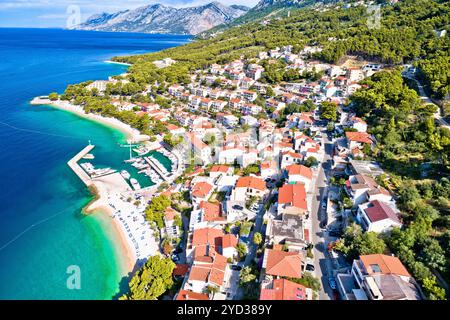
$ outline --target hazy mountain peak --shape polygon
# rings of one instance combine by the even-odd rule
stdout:
[[[148,5],[131,10],[127,10],[111,14],[107,13],[96,14],[90,17],[83,23],[72,29],[103,31],[132,32],[155,33],[190,34],[194,35],[214,27],[223,23],[228,23],[248,12],[249,8],[242,6],[227,6],[219,2],[212,2],[201,6],[186,8],[175,8],[159,4]]]

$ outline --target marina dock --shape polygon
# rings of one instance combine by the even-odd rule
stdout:
[[[73,171],[82,181],[87,187],[91,186],[93,182],[90,176],[82,169],[78,163],[81,159],[91,152],[95,147],[94,145],[88,145],[70,160],[68,161],[68,165]]]
[[[150,157],[144,157],[145,161],[150,165],[152,169],[156,171],[162,178],[164,180],[168,182],[171,182],[169,178],[160,168],[160,164]]]

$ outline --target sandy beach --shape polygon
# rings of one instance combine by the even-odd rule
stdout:
[[[115,211],[109,204],[110,192],[128,191],[124,185],[120,183],[121,179],[118,179],[118,175],[113,176],[106,179],[105,178],[98,180],[90,180],[89,188],[95,197],[93,201],[86,206],[82,211],[86,214],[92,214],[99,220],[108,226],[110,226],[112,234],[110,236],[117,246],[116,248],[121,267],[122,273],[126,274],[133,271],[137,258],[134,248],[130,244],[128,240],[124,229],[119,220],[113,218]]]
[[[103,62],[113,64],[115,64],[127,66],[131,66],[132,64],[120,62],[112,61],[113,60],[108,60]]]
[[[146,135],[142,135],[139,131],[124,123],[114,118],[109,118],[94,114],[90,113],[86,114],[82,107],[74,105],[67,101],[60,100],[52,101],[48,99],[43,99],[39,97],[35,97],[30,103],[32,105],[47,105],[69,112],[73,113],[81,117],[94,121],[98,122],[102,124],[118,130],[124,133],[131,142],[141,142],[146,141],[150,138]]]
[[[121,273],[125,275],[133,271],[136,264],[137,258],[133,249],[129,244],[127,240],[126,235],[118,220],[112,218],[113,212],[112,207],[106,206],[108,207],[97,207],[93,213],[93,217],[105,225],[105,231],[114,243],[115,249],[119,263]]]

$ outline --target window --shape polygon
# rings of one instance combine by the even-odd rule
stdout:
[[[380,273],[381,271],[381,269],[378,264],[371,264],[370,267],[374,273]]]

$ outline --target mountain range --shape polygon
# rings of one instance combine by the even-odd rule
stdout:
[[[195,35],[221,24],[228,23],[248,12],[250,8],[244,6],[236,5],[227,6],[217,2],[213,2],[208,4],[196,7],[176,8],[159,4],[143,6],[133,10],[126,10],[114,13],[102,13],[90,17],[83,23],[71,28],[78,30],[87,30],[117,32],[132,32],[149,33],[172,34],[184,34]]]

